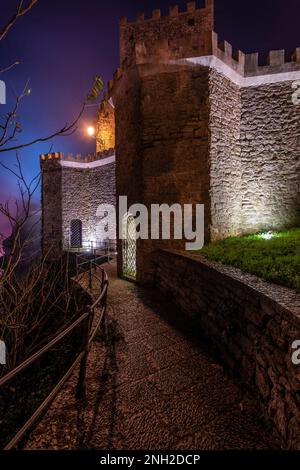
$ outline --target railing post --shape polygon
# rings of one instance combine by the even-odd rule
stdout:
[[[89,350],[89,338],[91,326],[92,313],[91,311],[84,324],[83,330],[82,345],[82,350],[84,354],[81,360],[80,365],[79,376],[76,391],[76,398],[83,399],[86,397],[86,374],[87,362]]]
[[[89,288],[90,290],[93,286],[92,271],[92,262],[90,259],[89,266]]]
[[[101,269],[101,292],[103,291],[104,285],[104,271],[105,270]]]
[[[103,310],[103,325],[105,338],[109,337],[108,336],[108,329],[106,313],[107,307],[107,302],[108,286],[108,282],[104,280],[104,272],[103,270],[103,275],[102,290],[102,292],[105,287],[106,291],[105,294],[103,297],[100,305]]]
[[[105,336],[106,338],[108,337],[107,322],[107,318],[106,314],[107,308],[107,304],[108,286],[108,282],[104,282],[104,286],[106,289],[105,296],[104,294],[102,309],[103,307],[103,315],[104,327]]]

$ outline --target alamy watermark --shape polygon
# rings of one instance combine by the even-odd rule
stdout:
[[[292,344],[292,350],[295,350],[292,355],[292,363],[295,365],[300,365],[300,340],[295,340]]]
[[[0,80],[0,104],[6,104],[6,86],[4,81]]]
[[[300,80],[299,80],[292,82],[292,89],[295,90],[292,94],[292,101],[294,105],[300,105]]]
[[[120,196],[118,208],[119,226],[119,238],[123,240],[127,239],[127,221],[130,216],[134,221],[135,229],[132,235],[136,240],[140,239],[147,240],[167,240],[171,239],[187,241],[185,245],[186,250],[200,250],[204,244],[204,204],[180,204],[176,203],[171,205],[165,204],[151,204],[150,209],[143,204],[138,203],[131,205],[128,209],[127,196]],[[115,239],[116,233],[116,209],[114,205],[108,204],[99,204],[96,215],[100,219],[97,225],[97,236],[110,239]]]
[[[6,365],[6,345],[4,341],[0,340],[0,365]]]

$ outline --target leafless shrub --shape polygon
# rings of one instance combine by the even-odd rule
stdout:
[[[8,354],[6,368],[12,368],[25,357],[46,341],[59,329],[64,326],[72,314],[76,314],[78,307],[76,303],[77,296],[75,292],[77,286],[70,280],[69,271],[69,261],[68,255],[55,262],[51,262],[51,250],[47,253],[40,253],[28,254],[28,247],[34,238],[37,224],[36,220],[31,224],[33,214],[31,210],[32,199],[39,185],[39,176],[34,177],[31,182],[27,183],[22,171],[18,155],[16,169],[9,168],[0,163],[0,165],[14,174],[18,181],[20,198],[15,202],[14,211],[8,203],[0,203],[0,211],[8,220],[12,228],[12,234],[9,245],[2,259],[1,266],[0,293],[0,338],[5,341]],[[25,236],[23,229],[27,225]]]

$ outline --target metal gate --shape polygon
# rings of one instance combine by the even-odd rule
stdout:
[[[75,219],[71,221],[71,225],[70,242],[71,248],[78,248],[82,246],[82,224],[81,220],[77,219]]]
[[[132,215],[126,215],[124,221],[123,229],[125,232],[125,238],[123,238],[123,248],[122,252],[123,262],[123,275],[132,279],[136,279],[136,229],[135,220]]]

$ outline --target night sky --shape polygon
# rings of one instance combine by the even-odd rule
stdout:
[[[1,105],[1,113],[7,112],[13,102],[13,93],[21,90],[29,78],[32,95],[23,101],[20,114],[23,130],[18,138],[20,142],[25,142],[37,137],[44,136],[61,127],[75,118],[96,74],[102,75],[106,84],[118,66],[119,43],[118,34],[119,17],[126,16],[132,21],[137,13],[144,11],[147,17],[155,8],[161,8],[162,14],[166,14],[169,6],[178,3],[183,11],[186,3],[173,0],[111,0],[106,2],[98,0],[39,0],[38,4],[26,15],[20,18],[4,40],[0,42],[0,70],[18,60],[22,63],[1,77],[6,83],[8,91],[8,106]],[[300,13],[300,0],[215,0],[216,10],[216,18],[215,29],[219,34],[220,39],[225,39],[233,45],[234,49],[240,49],[246,52],[260,51],[260,61],[264,61],[268,50],[286,48],[287,61],[295,47],[300,45],[299,23]],[[75,134],[69,137],[55,139],[52,150],[85,154],[94,151],[94,142],[88,139],[84,131],[87,125],[95,120],[97,107],[90,107],[85,114]],[[49,151],[51,143],[38,144],[19,153],[28,179],[39,171],[39,154]],[[16,181],[0,167],[0,198],[2,202],[16,195]],[[15,10],[18,0],[0,0],[0,29]],[[13,164],[14,154],[0,154],[1,161]],[[0,232],[7,229],[0,217]],[[199,7],[203,3],[198,1]]]

